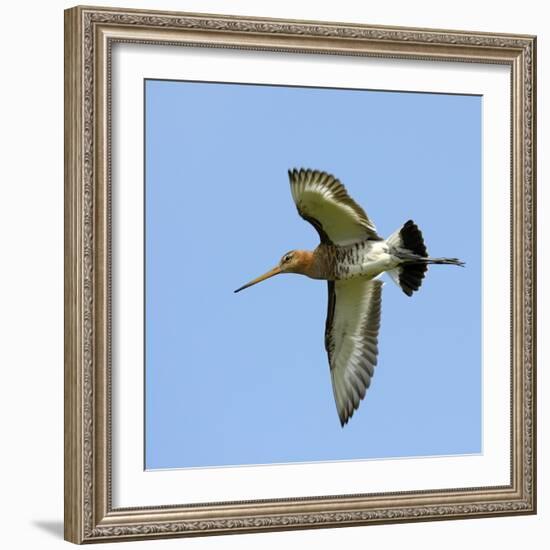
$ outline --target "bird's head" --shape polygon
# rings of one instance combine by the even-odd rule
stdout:
[[[234,291],[238,292],[265,280],[281,273],[295,273],[307,275],[310,275],[313,264],[313,252],[302,250],[292,250],[283,255],[277,266]]]
[[[310,252],[302,250],[292,250],[283,255],[280,260],[278,266],[280,269],[281,273],[298,273],[302,274],[306,271],[309,264],[309,258],[311,254]]]

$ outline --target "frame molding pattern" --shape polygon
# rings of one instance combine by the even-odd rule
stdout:
[[[230,532],[250,532],[258,530],[270,531],[307,528],[321,525],[326,528],[359,525],[367,523],[392,523],[415,520],[444,520],[478,516],[483,517],[500,513],[504,515],[528,510],[528,502],[504,502],[492,504],[414,507],[361,511],[307,514],[279,515],[267,517],[251,517],[236,519],[169,522],[123,527],[99,527],[92,530],[91,537],[126,537],[134,535],[171,534],[195,533],[207,531],[211,534],[226,534]]]
[[[329,527],[422,520],[463,518],[536,512],[535,377],[536,294],[535,97],[536,37],[528,36],[277,20],[78,7],[65,11],[66,148],[65,191],[66,288],[65,293],[66,340],[65,355],[65,539],[78,543],[176,536]],[[110,278],[110,192],[110,104],[102,92],[110,93],[110,46],[114,41],[313,53],[506,64],[512,68],[512,194],[517,203],[512,206],[512,234],[513,258],[512,275],[513,325],[516,330],[512,335],[512,485],[506,487],[376,495],[358,495],[266,501],[239,503],[217,503],[209,513],[208,506],[157,507],[149,509],[112,509],[110,494]],[[124,30],[124,38],[105,37],[101,29]],[[181,41],[174,40],[175,33],[181,33]]]

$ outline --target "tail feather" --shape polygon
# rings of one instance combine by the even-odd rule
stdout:
[[[399,271],[399,284],[404,293],[408,296],[412,296],[413,292],[419,290],[427,270],[427,264],[413,263],[401,265]]]
[[[403,263],[389,273],[392,278],[400,287],[406,295],[410,296],[419,289],[425,276],[429,264],[439,264],[465,266],[463,262],[455,258],[430,258],[425,245],[421,231],[418,227],[412,220],[408,220],[401,228],[389,237],[386,241],[395,255],[403,260]]]
[[[419,228],[412,220],[408,220],[400,230],[399,233],[401,237],[402,247],[421,257],[427,257],[428,253],[424,243],[423,236]]]

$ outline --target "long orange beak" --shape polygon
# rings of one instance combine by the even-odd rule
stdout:
[[[241,291],[256,284],[276,275],[282,272],[279,266],[275,267],[266,273],[244,285],[234,291],[236,293]]]

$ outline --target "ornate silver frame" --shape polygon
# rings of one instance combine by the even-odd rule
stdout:
[[[76,7],[65,11],[65,534],[66,539],[76,543],[266,531],[536,513],[535,371],[536,335],[536,286],[535,73],[536,37],[530,36],[389,27],[85,7]],[[512,229],[512,439],[511,482],[509,486],[332,497],[126,509],[113,509],[111,502],[110,431],[110,259],[109,98],[111,45],[118,41],[314,53],[407,58],[505,64],[511,68],[512,80]]]

